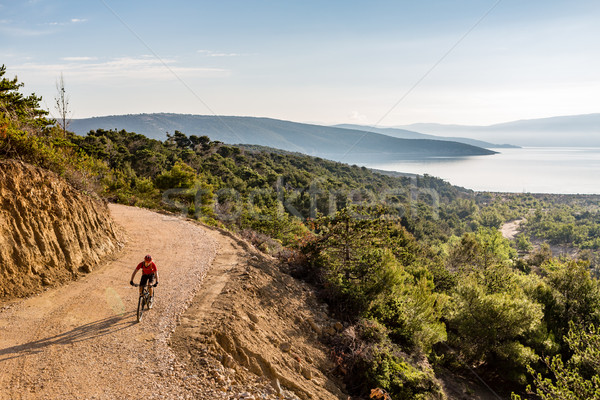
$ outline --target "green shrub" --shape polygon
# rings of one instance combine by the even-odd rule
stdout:
[[[508,377],[522,383],[526,366],[535,359],[535,352],[523,342],[529,336],[535,336],[535,332],[541,327],[543,314],[541,305],[528,298],[523,292],[517,289],[510,291],[490,291],[471,276],[464,279],[457,288],[449,308],[448,322],[450,342],[459,352],[464,361],[469,365],[476,366],[483,365],[501,371]]]
[[[375,352],[367,362],[368,363],[365,374],[368,384],[372,388],[380,387],[386,390],[394,400],[409,400],[444,399],[443,391],[438,382],[436,381],[432,370],[424,371],[412,365],[399,355],[394,354],[388,349],[382,349]]]

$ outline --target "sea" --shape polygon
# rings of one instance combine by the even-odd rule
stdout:
[[[377,162],[361,163],[360,165],[370,168],[422,175],[426,174],[441,178],[451,184],[478,191],[525,193],[588,194],[600,194],[600,148],[524,147],[526,148],[494,149],[498,154],[483,156],[475,156],[455,158],[433,158],[417,160],[390,162]]]

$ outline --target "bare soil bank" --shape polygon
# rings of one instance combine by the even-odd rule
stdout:
[[[26,296],[39,292],[44,288],[69,281],[93,270],[100,260],[117,250],[122,244],[119,234],[112,221],[106,204],[76,190],[54,173],[20,162],[8,160],[0,162],[0,300]]]
[[[319,303],[310,287],[279,271],[276,260],[261,253],[245,242],[225,232],[213,231],[212,236],[219,245],[218,253],[200,291],[182,318],[171,339],[171,344],[179,358],[185,362],[186,369],[204,382],[203,399],[345,399],[350,398],[339,388],[343,386],[334,376],[335,365],[330,360],[327,349],[320,341],[321,335],[334,334],[344,327],[327,317],[325,306]]]

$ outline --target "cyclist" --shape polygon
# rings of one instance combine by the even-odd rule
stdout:
[[[140,268],[142,270],[142,274],[139,287],[139,292],[141,296],[142,294],[143,288],[146,283],[150,284],[149,291],[151,298],[153,298],[153,287],[157,287],[159,280],[158,271],[156,266],[152,259],[151,255],[145,255],[144,261],[140,262],[134,270],[131,277],[130,282],[131,285],[134,286],[133,280],[135,276]],[[152,284],[156,278],[156,282],[152,285]],[[150,303],[150,307],[153,305]]]

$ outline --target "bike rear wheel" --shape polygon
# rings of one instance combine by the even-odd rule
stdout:
[[[144,310],[145,302],[144,296],[139,296],[137,311],[137,322],[140,322],[142,319],[143,314]]]

